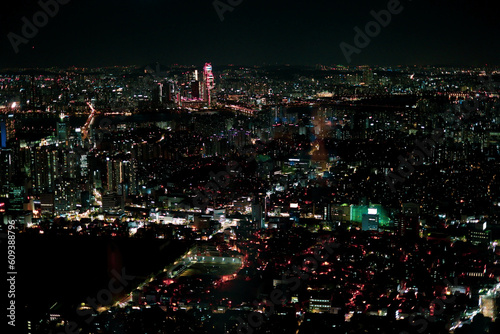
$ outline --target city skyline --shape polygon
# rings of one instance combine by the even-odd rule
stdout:
[[[357,0],[353,1],[243,0],[21,0],[0,8],[0,243],[7,283],[3,298],[8,333],[37,334],[187,334],[353,334],[500,334],[500,46],[499,3],[489,0]]]
[[[214,66],[208,61],[192,66],[167,66],[156,64],[93,69],[79,68],[0,71],[0,223],[0,236],[8,236],[8,325],[22,333],[135,333],[139,332],[225,334],[276,332],[306,334],[324,330],[404,333],[426,330],[430,333],[475,334],[482,328],[498,332],[500,279],[500,180],[497,176],[500,162],[500,71],[496,67],[380,66]],[[48,272],[33,284],[31,279],[36,272]]]

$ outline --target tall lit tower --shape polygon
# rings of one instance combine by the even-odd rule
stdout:
[[[420,218],[419,213],[420,209],[418,203],[402,203],[402,211],[400,215],[398,224],[396,232],[399,236],[405,237],[409,237],[418,238],[420,234]]]
[[[205,96],[204,97],[207,102],[209,107],[211,106],[211,90],[214,89],[215,85],[214,78],[212,71],[212,67],[211,63],[206,63],[204,67],[204,92]]]
[[[7,147],[7,129],[5,120],[2,118],[0,118],[0,148],[2,148],[3,149]]]

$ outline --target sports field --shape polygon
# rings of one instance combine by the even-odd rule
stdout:
[[[224,264],[218,263],[194,263],[186,270],[180,275],[181,277],[196,276],[201,275],[222,276],[234,274],[239,268],[241,264],[231,263]]]

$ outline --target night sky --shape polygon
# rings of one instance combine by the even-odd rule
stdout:
[[[7,36],[10,31],[21,36],[23,15],[32,23],[34,14],[42,9],[36,0],[19,0],[2,3],[0,13],[1,39],[0,68],[13,67],[83,66],[95,67],[119,65],[142,65],[158,61],[163,64],[202,64],[207,61],[217,64],[329,64],[347,64],[339,46],[342,41],[353,44],[355,26],[362,28],[373,19],[369,13],[387,8],[388,0],[314,0],[310,1],[282,0],[244,0],[230,12],[224,13],[225,20],[221,22],[211,0],[70,0],[68,4],[60,6],[59,12],[26,44],[21,44],[16,55]],[[393,16],[390,24],[379,33],[359,55],[353,54],[351,64],[389,65],[393,64],[500,65],[500,26],[498,18],[500,11],[498,0],[400,0],[404,11]]]

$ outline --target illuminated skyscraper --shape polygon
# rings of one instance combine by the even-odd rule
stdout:
[[[62,178],[55,181],[54,202],[54,206],[57,213],[63,213],[67,211],[75,210],[80,202],[81,204],[81,192],[79,188],[78,188],[74,179],[66,178]]]
[[[363,214],[362,217],[362,230],[365,231],[378,231],[379,227],[379,216],[377,213],[377,209],[373,208],[369,208],[368,210],[368,214]]]
[[[6,123],[4,119],[0,119],[0,148],[6,148],[7,146],[7,132]]]
[[[258,229],[260,229],[264,227],[264,211],[262,206],[260,202],[258,201],[257,201],[252,204],[252,221]]]
[[[107,192],[110,193],[118,192],[120,196],[121,195],[127,195],[131,194],[135,195],[137,192],[137,177],[136,173],[137,165],[137,160],[128,161],[124,161],[114,160],[107,157]]]
[[[402,208],[402,212],[396,222],[397,223],[396,230],[396,234],[403,237],[418,237],[420,233],[420,227],[419,208],[418,204],[414,203],[403,203]]]
[[[57,139],[59,143],[67,144],[67,142],[69,139],[69,117],[65,116],[61,113],[60,120],[57,124],[56,133]]]
[[[4,197],[4,194],[8,193],[11,180],[13,173],[12,151],[5,149],[0,149],[0,197]]]
[[[204,67],[204,100],[207,101],[207,104],[210,108],[211,104],[211,92],[215,87],[214,77],[212,71],[212,67],[210,63],[206,63]]]

